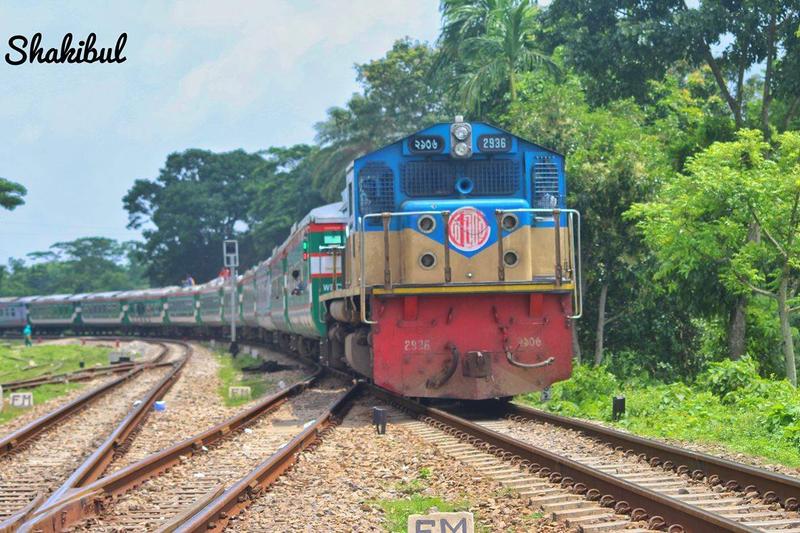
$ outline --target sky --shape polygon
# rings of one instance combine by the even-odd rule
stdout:
[[[344,104],[357,87],[353,65],[383,56],[395,39],[407,36],[424,41],[435,40],[439,28],[438,0],[256,0],[170,2],[158,1],[101,2],[97,1],[43,2],[0,0],[0,176],[23,184],[28,190],[24,205],[13,211],[0,210],[0,264],[34,251],[46,250],[52,243],[88,236],[105,236],[121,240],[141,238],[137,231],[126,230],[127,218],[121,199],[137,178],[155,178],[168,153],[193,148],[223,151],[242,148],[248,151],[314,141],[313,124],[325,118],[327,108]],[[13,67],[1,58],[11,51],[8,40],[15,35],[31,36],[41,31],[43,48],[59,47],[65,34],[73,33],[75,43],[93,32],[97,34],[97,47],[112,47],[123,32],[128,36],[123,64],[28,64]]]

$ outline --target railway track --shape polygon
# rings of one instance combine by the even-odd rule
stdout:
[[[24,380],[13,381],[0,384],[3,390],[10,391],[33,388],[44,384],[77,382],[90,380],[107,375],[127,372],[135,367],[138,363],[121,363],[123,364],[88,368],[73,372],[50,375],[45,375]]]
[[[800,533],[800,514],[796,513],[800,480],[641,438],[607,428],[511,404],[496,404],[468,419],[414,402],[362,383],[344,393],[301,407],[313,390],[306,390],[319,378],[319,372],[206,431],[101,478],[60,494],[23,526],[22,531],[60,531],[69,527],[94,531],[142,530],[219,531],[291,465],[300,451],[309,446],[342,414],[354,397],[366,390],[411,416],[406,422],[413,431],[445,452],[526,497],[569,526],[584,532],[617,530],[717,531]]]
[[[151,366],[162,366],[168,350],[162,343],[160,353],[152,362],[132,366],[126,369],[124,375],[104,383],[94,389],[90,390],[64,405],[48,413],[0,439],[0,457],[12,452],[31,440],[44,431],[60,423],[110,391],[133,379],[145,369]]]
[[[34,421],[3,439],[3,453],[0,457],[0,531],[14,531],[31,515],[47,507],[70,491],[99,477],[115,454],[123,453],[131,437],[144,421],[153,403],[165,393],[176,379],[189,354],[188,346],[184,357],[175,362],[162,362],[170,350],[163,345],[157,361],[133,367],[125,375],[88,392],[64,406]]]
[[[67,495],[50,509],[34,517],[20,531],[60,531],[68,527],[93,531],[144,530],[159,528],[170,530],[193,517],[205,505],[241,505],[262,481],[271,480],[288,467],[298,452],[313,442],[328,423],[332,398],[342,399],[347,393],[324,387],[310,388],[319,378],[322,369],[317,368],[313,375],[261,401],[213,427],[114,472]],[[242,486],[241,481],[263,465],[264,458],[269,457],[276,451],[287,456],[268,469],[265,477],[259,474]],[[233,502],[219,502],[213,498],[225,487],[224,497],[236,494]],[[298,435],[306,435],[298,443]]]
[[[723,487],[715,477],[715,484],[707,483],[703,471],[689,469],[688,465],[664,461],[656,456],[639,455],[631,448],[600,445],[596,440],[565,429],[561,436],[528,429],[527,436],[510,430],[520,419],[484,418],[476,422],[393,395],[376,389],[375,394],[418,419],[413,425],[418,434],[455,458],[473,466],[482,473],[521,493],[556,518],[581,531],[649,530],[688,531],[728,531],[745,532],[764,531],[788,533],[800,531],[800,518],[790,497],[787,506],[780,506],[775,493],[753,485],[738,493],[732,482]],[[790,485],[797,486],[798,480],[761,470],[763,478],[785,478]],[[497,407],[498,413],[514,412],[517,406]],[[730,464],[753,475],[751,466]],[[675,453],[695,454],[676,449]],[[722,461],[708,456],[709,460]]]

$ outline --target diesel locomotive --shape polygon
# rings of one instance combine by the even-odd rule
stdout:
[[[293,226],[288,237],[269,257],[234,280],[219,279],[194,287],[0,299],[0,327],[9,332],[30,323],[38,334],[59,332],[222,337],[231,321],[237,322],[242,338],[264,341],[320,360],[327,366],[354,370],[384,388],[412,397],[480,400],[506,397],[542,389],[571,375],[573,321],[581,316],[580,249],[580,215],[566,206],[564,156],[490,125],[456,118],[454,122],[436,124],[356,159],[348,170],[342,201],[316,208]]]

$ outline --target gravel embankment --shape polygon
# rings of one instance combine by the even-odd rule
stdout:
[[[92,380],[75,382],[79,387],[65,394],[36,405],[24,413],[4,423],[0,422],[0,436],[6,435],[16,430],[73,400],[87,391],[100,386],[108,381],[118,378],[121,374],[102,376]],[[141,352],[146,360],[156,357],[160,350],[160,346],[139,341],[129,342],[121,345]],[[79,339],[70,338],[44,341],[43,344],[65,345],[81,343]],[[89,344],[114,348],[115,343],[107,341],[88,341]]]
[[[639,435],[639,436],[669,445],[681,447],[690,450],[704,453],[737,462],[800,478],[800,467],[794,467],[778,464],[771,462],[767,459],[739,452],[732,451],[721,444],[692,442],[683,440],[652,437],[651,436]],[[605,422],[592,419],[581,419],[587,422],[595,424],[626,433],[633,433],[625,429]]]
[[[115,375],[103,376],[93,380],[79,382],[80,387],[70,391],[61,396],[55,397],[45,402],[35,405],[27,411],[12,419],[0,424],[0,436],[4,436],[13,432],[54,410],[55,410],[73,400],[82,394],[107,382],[119,378],[121,374]]]
[[[694,481],[688,474],[678,474],[672,471],[654,467],[634,456],[628,456],[603,443],[594,440],[577,431],[545,423],[526,421],[497,420],[482,423],[492,429],[517,439],[607,472],[671,497],[683,500],[722,515],[732,520],[754,522],[775,522],[775,527],[790,525],[794,527],[800,527],[800,515],[796,512],[785,512],[778,504],[765,504],[756,493],[745,493],[725,490],[721,485],[712,486],[703,481]],[[718,501],[725,500],[725,511],[720,510]],[[644,477],[660,481],[644,484]],[[786,520],[787,524],[779,523]]]
[[[394,410],[385,435],[377,435],[371,424],[371,406],[381,403],[359,402],[345,419],[315,450],[302,454],[298,464],[278,481],[269,491],[240,516],[229,523],[228,530],[245,532],[324,531],[342,532],[359,531],[386,531],[387,519],[378,502],[382,500],[403,500],[414,494],[423,497],[436,497],[449,502],[466,502],[484,531],[512,532],[533,531],[548,532],[567,531],[564,527],[541,518],[527,502],[470,467],[456,462],[403,426],[408,420]]]

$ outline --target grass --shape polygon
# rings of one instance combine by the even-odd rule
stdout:
[[[33,393],[34,405],[40,404],[52,399],[66,394],[69,392],[83,387],[86,383],[70,383],[66,384],[44,384],[29,391]],[[14,418],[26,412],[28,409],[20,408],[14,408],[6,404],[0,414],[0,426]],[[3,395],[8,397],[9,392]],[[27,391],[15,391],[18,392],[29,392]]]
[[[393,533],[405,533],[407,530],[408,516],[415,514],[427,514],[430,509],[434,507],[440,512],[446,512],[463,511],[468,510],[469,504],[464,502],[454,503],[443,500],[437,497],[432,497],[415,494],[406,498],[397,500],[383,499],[375,502],[385,513],[387,520],[386,526],[387,530]]]
[[[518,401],[566,415],[602,421],[640,435],[718,446],[733,452],[746,454],[791,467],[800,467],[800,394],[785,381],[766,379],[759,376],[754,362],[746,358],[737,362],[712,363],[709,369],[692,384],[676,383],[666,384],[658,381],[637,379],[622,382],[603,368],[576,367],[572,379],[553,385],[551,401],[541,402],[538,394],[523,395]],[[618,422],[611,419],[611,398],[616,395],[626,396],[626,413]]]
[[[381,509],[386,517],[386,530],[393,533],[405,533],[407,529],[408,517],[414,514],[428,514],[432,508],[436,508],[437,512],[447,512],[468,511],[471,505],[468,500],[448,501],[434,495],[425,494],[433,470],[427,467],[422,467],[415,478],[409,481],[399,483],[394,487],[394,491],[399,493],[403,496],[399,498],[388,498],[373,500],[367,502]],[[488,531],[484,526],[480,526],[476,521],[476,531]]]
[[[243,372],[243,368],[260,365],[262,360],[240,352],[235,359],[229,353],[222,351],[216,351],[215,356],[220,365],[218,373],[221,383],[219,393],[227,406],[237,406],[264,395],[268,390],[272,390],[277,383],[257,373],[249,376]],[[228,395],[230,386],[250,386],[252,395],[250,399],[240,397],[232,398]]]
[[[109,349],[95,346],[67,345],[40,345],[24,348],[20,342],[10,343],[5,342],[0,345],[0,383],[36,377],[47,374],[58,374],[80,370],[80,360],[88,367],[107,364]],[[31,389],[35,405],[63,395],[70,391],[83,387],[84,383],[71,383],[67,384],[48,384]],[[27,409],[12,408],[6,404],[0,413],[0,425],[24,413]],[[4,391],[4,397],[8,397],[11,391]],[[21,390],[17,392],[29,392]]]
[[[21,344],[11,345],[3,342],[0,346],[0,382],[5,382],[31,378],[46,374],[58,374],[80,370],[80,361],[84,362],[86,367],[108,364],[108,357],[109,349],[104,347],[75,345],[36,345],[25,349]]]

